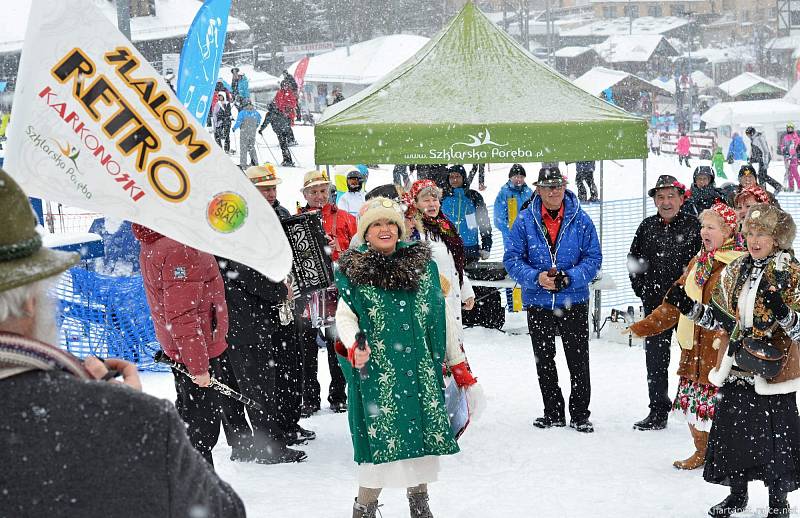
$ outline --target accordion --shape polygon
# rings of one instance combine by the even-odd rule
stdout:
[[[314,211],[301,214],[282,219],[281,222],[293,253],[292,272],[292,281],[293,295],[296,297],[327,288],[333,284],[333,271],[332,262],[328,251],[329,245],[319,214]]]

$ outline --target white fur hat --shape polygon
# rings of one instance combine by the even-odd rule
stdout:
[[[370,225],[381,219],[386,219],[397,225],[399,240],[403,240],[406,236],[405,215],[403,208],[396,202],[388,198],[382,197],[377,197],[371,199],[364,203],[359,212],[357,233],[366,241],[366,233]]]

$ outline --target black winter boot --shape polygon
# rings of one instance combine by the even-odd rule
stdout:
[[[357,498],[356,498],[353,505],[353,511],[352,518],[375,518],[378,506],[378,502],[377,500],[366,505],[358,503]]]
[[[770,487],[769,494],[769,512],[766,518],[787,518],[791,515],[790,506],[787,500],[787,493],[774,490]]]
[[[409,502],[410,514],[410,518],[434,518],[428,504],[429,496],[427,492],[413,492],[407,494]]]
[[[710,508],[708,514],[715,518],[729,518],[732,514],[742,512],[747,506],[748,501],[747,486],[732,486],[730,495],[721,502]]]

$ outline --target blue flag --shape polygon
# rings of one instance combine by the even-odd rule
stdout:
[[[201,124],[205,123],[211,104],[211,98],[218,76],[224,47],[231,0],[206,0],[200,8],[189,30],[182,49],[177,80],[177,94],[182,103],[197,119]]]

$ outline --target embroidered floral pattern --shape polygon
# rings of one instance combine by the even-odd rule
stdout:
[[[704,384],[681,377],[677,393],[672,406],[673,412],[683,414],[688,422],[701,431],[709,431],[715,412],[715,405],[717,398],[718,388],[710,384]]]

